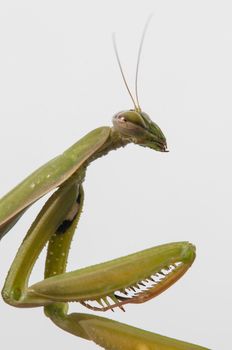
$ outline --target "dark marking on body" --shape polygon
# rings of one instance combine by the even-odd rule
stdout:
[[[64,234],[68,229],[71,225],[73,221],[74,220],[70,221],[72,220],[64,220],[61,224],[57,229],[56,234]]]
[[[61,235],[59,234],[64,234],[69,228],[72,224],[76,217],[78,213],[78,209],[77,208],[77,211],[72,219],[73,220],[67,219],[63,220],[63,221],[57,229],[56,232],[56,234]],[[79,208],[79,206],[81,202],[81,193],[79,193],[77,197],[76,202],[78,204],[78,208]]]
[[[79,193],[77,198],[76,201],[79,205],[81,202],[81,193]]]

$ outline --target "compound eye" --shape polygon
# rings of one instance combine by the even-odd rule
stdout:
[[[144,129],[146,129],[146,125],[141,115],[136,111],[132,110],[133,111],[123,111],[116,114],[113,118],[113,124],[116,129],[121,133],[132,137],[139,136],[144,133]]]
[[[146,124],[144,120],[142,115],[136,111],[132,110],[128,110],[130,111],[124,111],[120,112],[115,115],[117,122],[122,123],[128,123],[132,124],[136,127],[139,127],[146,128]]]
[[[127,122],[126,116],[122,113],[123,114],[119,114],[118,113],[117,118],[120,122]]]
[[[124,112],[120,112],[116,114],[113,117],[113,124],[116,126],[122,127],[126,125],[127,121],[127,119]]]

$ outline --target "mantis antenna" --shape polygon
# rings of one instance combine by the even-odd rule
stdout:
[[[137,59],[136,69],[135,86],[135,92],[137,107],[140,111],[141,110],[138,97],[138,78],[139,66],[141,55],[143,45],[144,41],[145,35],[147,31],[148,26],[153,15],[154,14],[150,14],[145,24],[142,35],[139,47]]]
[[[138,106],[136,104],[132,94],[127,83],[122,67],[119,56],[117,47],[115,33],[113,33],[112,36],[112,38],[114,49],[116,56],[117,60],[121,73],[124,83],[129,94],[131,98],[135,108],[135,110],[138,110]]]
[[[124,83],[129,94],[131,98],[135,108],[135,110],[140,111],[142,111],[141,110],[138,97],[138,76],[140,60],[142,49],[146,32],[150,21],[153,15],[152,13],[148,18],[145,24],[142,35],[139,47],[136,66],[135,86],[135,91],[136,101],[135,101],[127,83],[122,67],[118,51],[116,41],[116,37],[114,32],[112,35],[112,37],[113,45],[117,60],[120,70]]]

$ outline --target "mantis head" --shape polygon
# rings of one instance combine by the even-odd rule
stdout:
[[[166,139],[163,133],[157,124],[153,122],[147,114],[141,110],[138,97],[138,77],[140,58],[145,35],[151,16],[149,16],[144,28],[139,48],[137,60],[135,80],[135,99],[130,90],[125,77],[120,60],[117,48],[116,42],[115,35],[113,35],[113,43],[116,56],[117,60],[124,83],[133,103],[134,108],[127,111],[121,111],[114,115],[113,119],[113,123],[114,127],[120,134],[124,138],[129,140],[127,141],[133,142],[142,146],[151,148],[157,151],[163,152],[167,152],[167,146]]]
[[[155,124],[145,112],[141,111],[137,108],[132,110],[118,112],[113,118],[113,122],[114,128],[123,136],[121,137],[127,138],[131,141],[142,146],[151,148],[157,151],[163,152],[167,152],[167,146],[166,139],[163,133],[157,124]]]

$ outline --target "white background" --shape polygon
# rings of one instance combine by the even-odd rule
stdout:
[[[0,1],[0,154],[1,160],[0,183],[1,196],[37,167],[61,152],[93,128],[111,124],[111,116],[118,111],[133,107],[122,83],[111,43],[111,32],[116,31],[121,58],[129,83],[133,87],[137,49],[144,24],[149,14],[154,13],[145,41],[142,55],[139,85],[141,106],[166,133],[170,154],[160,154],[151,150],[131,145],[97,161],[89,168],[85,185],[86,194],[85,207],[70,257],[69,268],[73,269],[106,260],[166,242],[188,240],[197,245],[197,258],[193,266],[183,279],[160,297],[143,305],[128,306],[126,314],[108,312],[106,316],[155,332],[220,350],[228,349],[231,339],[231,295],[232,291],[231,272],[231,230],[232,192],[231,188],[232,110],[232,6],[230,1],[120,1]],[[1,348],[8,349],[67,349],[98,349],[96,345],[61,331],[43,316],[42,309],[16,309],[0,302]],[[18,224],[0,243],[0,273],[2,286],[11,262],[24,235],[43,202],[39,201],[22,219]],[[43,259],[40,260],[31,281],[41,280],[43,272]],[[70,309],[87,311],[76,303]]]

